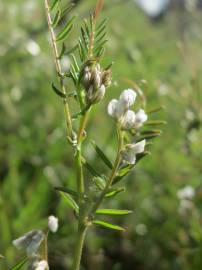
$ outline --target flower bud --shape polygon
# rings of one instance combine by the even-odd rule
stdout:
[[[131,89],[127,89],[129,90],[124,90],[120,96],[120,101],[123,105],[125,108],[126,109],[127,109],[134,104],[136,97],[136,93]]]
[[[126,129],[125,130],[131,129],[134,125],[136,117],[135,113],[131,110],[127,110],[126,112],[120,120],[122,129]]]
[[[136,119],[134,125],[135,128],[139,128],[143,125],[146,120],[147,122],[148,117],[144,110],[142,109],[140,109],[136,114]]]
[[[140,153],[144,152],[146,142],[147,141],[143,140],[139,142],[134,144],[130,144],[126,145],[125,149],[122,152],[122,157],[123,161],[129,164],[134,165],[136,161],[136,155]]]
[[[106,89],[104,85],[101,85],[101,86],[96,92],[94,95],[92,102],[94,104],[100,102],[104,97]]]
[[[84,87],[86,91],[88,90],[91,84],[91,71],[89,67],[87,65],[84,69],[83,76],[83,80],[82,82]]]
[[[111,85],[112,79],[112,73],[110,69],[106,70],[104,70],[102,74],[102,84],[106,85],[105,86],[105,87],[109,87]]]
[[[39,261],[36,265],[36,266],[35,270],[48,270],[49,268],[47,261],[43,260]]]
[[[112,117],[118,120],[118,119],[122,118],[121,117],[124,112],[122,104],[120,104],[120,102],[118,100],[114,99],[110,101],[108,105],[108,114]]]
[[[48,227],[51,232],[55,233],[58,229],[58,218],[54,217],[56,216],[51,215],[50,217],[49,215],[48,222]]]
[[[92,72],[91,81],[95,91],[96,90],[99,88],[100,88],[101,84],[101,70],[100,72],[99,67],[96,66],[94,70]]]

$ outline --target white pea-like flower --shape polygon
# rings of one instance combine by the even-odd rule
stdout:
[[[18,249],[22,249],[26,250],[28,256],[32,256],[37,253],[38,249],[44,238],[44,233],[40,230],[34,230],[25,234],[17,239],[16,239],[12,242],[14,246]]]
[[[113,99],[109,102],[108,107],[108,114],[112,117],[118,120],[123,114],[124,113],[122,104],[117,100],[115,99]]]
[[[43,260],[42,260],[38,262],[36,266],[35,270],[48,270],[49,268],[47,261]]]
[[[122,152],[122,157],[124,162],[129,164],[134,165],[136,161],[136,155],[144,152],[146,141],[147,140],[143,140],[137,143],[131,144],[126,145],[125,149]]]
[[[126,89],[128,90],[124,90],[121,94],[119,99],[122,105],[125,109],[127,109],[134,104],[137,94],[131,89]]]
[[[143,109],[141,109],[136,113],[136,117],[134,125],[135,128],[140,128],[144,123],[145,122],[147,121],[148,117],[148,116]]]
[[[123,129],[127,130],[132,128],[134,125],[136,118],[136,117],[135,113],[131,110],[127,110],[126,112],[121,119],[121,121],[120,119],[122,129]]]
[[[50,217],[49,215],[48,222],[48,227],[51,232],[55,233],[58,229],[58,218],[54,217],[56,216],[51,215]]]

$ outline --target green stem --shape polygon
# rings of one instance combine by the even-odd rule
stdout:
[[[118,170],[121,160],[121,152],[123,145],[124,134],[123,131],[121,131],[120,127],[117,127],[118,146],[117,156],[116,157],[113,168],[107,182],[105,187],[101,194],[98,198],[94,205],[93,206],[90,212],[89,216],[91,217],[96,211],[102,202],[105,196],[112,184]]]
[[[74,259],[73,263],[72,270],[80,270],[80,266],[82,253],[84,242],[87,230],[87,227],[84,226],[80,224],[78,225],[77,242],[75,252]]]
[[[79,195],[79,217],[78,226],[77,239],[74,257],[73,263],[72,270],[79,270],[80,266],[82,251],[84,243],[86,233],[87,229],[87,225],[85,223],[85,212],[83,208],[85,202],[83,200],[83,195],[85,191],[84,178],[83,172],[82,157],[82,147],[83,137],[88,117],[90,110],[89,110],[85,112],[85,114],[81,117],[79,129],[77,137],[77,147],[75,159],[76,160],[77,172],[77,191]]]
[[[62,70],[59,58],[59,54],[56,42],[56,38],[54,30],[52,27],[52,21],[50,13],[50,9],[49,7],[48,0],[44,0],[46,13],[49,31],[50,33],[53,50],[55,65],[57,73],[57,74],[61,74],[62,72]],[[68,103],[66,98],[63,99],[63,100],[65,116],[66,120],[68,136],[69,137],[73,139],[73,130],[72,125],[71,116]],[[64,79],[60,76],[58,76],[58,78],[62,92],[66,95],[66,90],[64,82]]]

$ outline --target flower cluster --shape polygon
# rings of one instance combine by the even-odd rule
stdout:
[[[136,98],[136,93],[131,89],[127,89],[129,90],[124,90],[121,94],[119,100],[114,99],[110,101],[109,105],[108,106],[108,114],[115,119],[120,123],[122,129],[126,130],[133,129],[139,129],[143,125],[145,121],[147,121],[148,117],[144,110],[142,109],[141,109],[135,113],[135,112],[129,109],[134,103]]]
[[[46,237],[44,232],[40,230],[33,230],[29,232],[18,238],[13,241],[13,245],[18,249],[23,249],[27,252],[26,253],[29,260],[29,268],[27,269],[42,270],[48,270],[49,268],[47,261],[41,259],[41,257],[39,254],[39,250],[41,245]],[[59,219],[52,215],[48,217],[48,228],[51,232],[55,233],[58,229],[58,220]]]
[[[97,63],[95,67],[87,66],[84,68],[83,77],[82,83],[86,91],[86,95],[87,103],[90,104],[94,104],[102,100],[105,94],[106,88],[110,86],[111,82],[111,70],[109,69],[106,70],[102,70],[99,64],[98,65]]]
[[[115,119],[118,124],[121,128],[123,130],[133,130],[131,129],[137,130],[142,127],[145,121],[147,121],[148,117],[144,110],[142,109],[138,110],[136,113],[129,108],[135,103],[136,97],[136,93],[131,89],[127,89],[122,92],[119,98],[119,100],[115,99],[111,100],[108,106],[108,114]],[[122,151],[122,161],[129,164],[135,164],[137,154],[143,153],[145,148],[146,143],[145,139],[137,143],[135,143],[127,144]]]

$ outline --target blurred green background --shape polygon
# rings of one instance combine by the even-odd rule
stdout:
[[[94,108],[88,127],[88,135],[112,157],[115,153],[114,127],[106,112],[108,101],[113,97],[117,97],[121,90],[131,87],[123,78],[135,81],[146,80],[147,84],[143,88],[148,100],[148,109],[164,104],[166,109],[154,117],[166,120],[167,124],[163,129],[163,135],[157,139],[152,147],[152,155],[144,159],[127,178],[127,191],[119,196],[115,202],[109,202],[107,206],[131,209],[135,212],[127,218],[118,219],[117,223],[127,227],[126,233],[116,233],[99,229],[93,230],[89,233],[84,250],[82,270],[102,270],[107,268],[114,270],[202,270],[202,130],[201,126],[202,116],[202,76],[202,44],[201,33],[202,11],[192,6],[175,5],[178,1],[174,2],[164,16],[151,20],[144,12],[139,9],[133,0],[111,0],[106,2],[102,16],[108,18],[108,43],[104,63],[108,64],[113,60],[113,86],[109,88],[106,97],[103,102]],[[12,247],[12,240],[32,229],[45,228],[48,215],[53,214],[59,217],[60,225],[58,233],[49,237],[49,256],[51,269],[67,269],[71,265],[76,229],[73,214],[61,197],[54,190],[54,186],[65,186],[74,187],[75,181],[72,153],[65,137],[65,127],[62,102],[51,90],[51,81],[56,79],[43,2],[39,0],[1,0],[0,7],[0,92],[0,253],[7,258],[0,261],[0,269],[9,269],[23,254]],[[83,18],[89,15],[96,1],[79,0],[73,12],[79,15],[75,30],[69,41],[69,46],[74,44]],[[86,142],[85,154],[98,168],[103,169],[92,147]],[[66,58],[63,63],[64,68],[68,68],[70,59]],[[188,186],[192,192],[189,197],[183,189]]]

